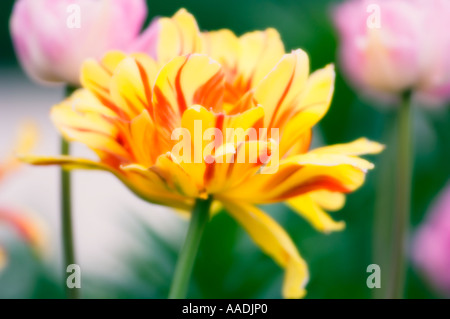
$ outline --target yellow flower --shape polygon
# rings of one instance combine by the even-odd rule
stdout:
[[[33,148],[36,143],[38,133],[35,124],[31,122],[25,122],[21,125],[18,136],[14,144],[15,146],[11,153],[0,163],[0,181],[5,178],[11,173],[15,171],[19,168],[22,163],[17,159],[16,154],[22,154],[27,153]]]
[[[45,254],[46,244],[46,233],[45,235],[43,224],[37,216],[22,209],[21,210],[8,208],[0,206],[0,226],[6,226],[15,229],[20,238],[24,240],[33,250],[37,255],[41,255]],[[30,122],[22,123],[19,131],[19,135],[15,143],[15,147],[11,153],[0,165],[0,181],[7,178],[9,175],[18,169],[22,163],[16,159],[15,154],[26,153],[32,149],[36,143],[38,131],[34,124]],[[8,256],[4,248],[0,243],[0,271],[7,266]]]
[[[111,172],[139,196],[150,202],[190,211],[197,198],[212,198],[215,204],[219,204],[246,229],[255,242],[285,270],[283,296],[289,298],[303,298],[309,270],[292,241],[280,225],[255,205],[286,202],[322,232],[343,229],[343,223],[333,221],[323,209],[334,210],[341,208],[344,202],[344,193],[352,192],[363,184],[366,172],[374,166],[358,155],[381,152],[382,145],[363,139],[350,143],[309,150],[313,126],[327,113],[334,88],[334,68],[329,66],[310,74],[308,56],[301,49],[286,54],[278,33],[272,29],[254,32],[238,37],[228,30],[200,34],[193,16],[181,9],[173,18],[162,20],[155,58],[142,53],[126,55],[120,52],[110,52],[99,62],[90,59],[84,65],[81,76],[83,87],[66,100],[52,109],[51,116],[56,126],[67,139],[83,143],[97,153],[99,161],[68,157],[25,157],[26,161],[39,165],[57,164],[69,168],[97,169]],[[215,128],[225,133],[223,139],[203,138],[209,129]],[[171,134],[181,128],[194,139],[180,141]],[[226,129],[243,130],[247,135],[226,136]],[[179,153],[180,144],[193,151]],[[212,142],[214,147],[209,153],[205,151]],[[278,129],[278,134],[273,133],[272,129]]]

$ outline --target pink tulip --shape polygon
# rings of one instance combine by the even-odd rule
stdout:
[[[17,0],[14,6],[10,22],[10,29],[15,49],[22,66],[30,77],[38,82],[69,83],[73,85],[79,85],[79,70],[82,63],[87,57],[100,58],[106,51],[114,49],[126,50],[138,35],[143,25],[147,12],[145,0]]]
[[[425,221],[419,228],[413,242],[413,259],[418,267],[425,275],[433,286],[440,292],[450,297],[450,184],[439,197]]]
[[[385,101],[397,101],[400,95],[408,91],[412,91],[418,100],[428,105],[442,104],[450,99],[450,36],[446,26],[450,11],[449,1],[440,0],[352,0],[337,6],[334,11],[334,21],[340,36],[341,43],[339,51],[341,66],[352,84],[363,92]]]

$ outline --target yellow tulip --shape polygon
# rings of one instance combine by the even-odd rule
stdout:
[[[156,58],[143,53],[127,54],[115,51],[109,53],[100,61],[90,60],[85,62],[81,76],[83,87],[66,100],[52,109],[51,116],[56,126],[68,140],[84,143],[98,155],[99,161],[69,157],[23,157],[27,162],[38,165],[61,165],[67,168],[97,169],[111,172],[140,197],[150,202],[184,210],[191,210],[197,199],[211,198],[215,205],[219,204],[246,229],[255,242],[285,270],[283,296],[287,298],[299,298],[304,296],[308,275],[307,265],[283,228],[256,206],[260,204],[286,202],[318,229],[325,232],[343,229],[343,222],[334,222],[325,210],[338,210],[344,203],[344,194],[354,191],[363,184],[366,172],[374,166],[358,155],[381,152],[383,146],[363,138],[351,143],[331,146],[310,150],[312,128],[326,114],[332,98],[335,75],[331,65],[310,74],[308,55],[300,49],[286,54],[279,35],[275,29],[252,32],[237,38],[230,30],[200,33],[194,18],[183,9],[172,18],[162,20]],[[256,136],[245,135],[215,140],[212,152],[204,154],[205,147],[212,141],[203,139],[207,130],[216,128],[223,132],[229,129],[257,132]],[[195,138],[189,142],[192,151],[188,156],[177,154],[173,148],[180,142],[171,135],[180,128]],[[276,160],[276,169],[270,174],[263,171]],[[278,137],[268,132],[272,129],[278,129]]]

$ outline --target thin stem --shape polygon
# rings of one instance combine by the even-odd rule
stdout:
[[[388,291],[388,298],[393,298],[400,299],[404,297],[404,293],[406,274],[406,248],[410,217],[410,207],[412,164],[412,132],[410,95],[408,94],[404,99],[402,104],[398,111],[397,134],[397,141],[396,189],[392,250],[391,261],[392,259],[391,267],[392,275],[390,278],[390,288]]]
[[[63,253],[64,257],[63,272],[65,278],[67,274],[66,271],[68,266],[75,263],[75,257],[73,236],[71,200],[71,176],[69,171],[61,169],[61,215],[63,246]],[[80,298],[80,288],[69,288],[64,278],[64,284],[67,298],[74,299]],[[61,136],[61,155],[70,155],[70,144]],[[71,87],[67,87],[64,95],[69,96],[75,89]]]
[[[185,298],[187,293],[189,280],[191,275],[198,249],[204,229],[208,221],[211,202],[210,198],[205,200],[201,199],[197,199],[194,207],[192,213],[189,227],[186,239],[180,253],[179,258],[177,263],[173,280],[169,295],[169,299],[181,299]]]
[[[373,249],[373,263],[379,265],[381,269],[389,269],[390,253],[389,248],[392,238],[393,223],[392,219],[394,208],[394,195],[395,167],[391,164],[395,160],[396,132],[396,116],[393,114],[388,114],[385,119],[385,125],[383,131],[383,143],[388,146],[384,151],[377,164],[377,196],[375,204],[372,247]],[[388,286],[390,281],[388,277],[388,271],[386,275],[382,275],[380,279],[381,288],[372,289],[372,296],[376,299],[385,298]]]

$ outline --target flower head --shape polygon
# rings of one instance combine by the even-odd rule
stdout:
[[[0,207],[0,229],[12,230],[16,233],[18,238],[30,247],[32,251],[35,255],[40,257],[46,254],[47,246],[47,235],[44,224],[40,218],[35,214],[24,209],[16,209]],[[8,265],[8,252],[0,243],[0,271]]]
[[[100,58],[106,51],[114,49],[126,50],[134,42],[144,22],[146,14],[146,5],[144,0],[116,0],[112,1],[106,0],[93,1],[89,0],[19,0],[15,3],[11,18],[10,26],[13,43],[21,64],[30,77],[39,82],[64,82],[79,86],[79,73],[82,62],[89,57]]]
[[[68,157],[48,158],[27,156],[25,160],[40,165],[58,164],[68,168],[100,169],[112,172],[139,196],[151,202],[182,209],[191,209],[197,198],[211,198],[218,203],[245,228],[256,243],[286,271],[283,293],[285,297],[297,298],[303,296],[308,278],[307,266],[284,229],[255,205],[286,201],[320,231],[342,230],[343,224],[332,220],[324,211],[338,209],[343,205],[344,193],[352,192],[363,184],[365,173],[374,166],[358,155],[379,152],[383,147],[364,138],[351,143],[309,150],[313,126],[327,113],[334,87],[334,69],[329,66],[310,74],[308,56],[301,49],[286,54],[278,33],[272,29],[254,32],[237,37],[229,30],[200,33],[193,17],[182,9],[171,19],[165,19],[158,27],[158,35],[171,31],[171,37],[159,36],[156,49],[157,55],[138,53],[128,55],[117,51],[108,53],[101,61],[90,60],[85,62],[82,72],[83,89],[52,109],[51,116],[58,129],[70,140],[84,143],[97,153],[99,161]],[[186,52],[186,47],[198,53]]]
[[[450,297],[450,275],[448,271],[450,267],[450,257],[448,252],[450,245],[450,187],[447,186],[437,200],[423,224],[419,228],[413,242],[413,258],[417,266],[426,276],[435,289],[444,294]]]
[[[392,102],[398,100],[401,95],[408,91],[412,91],[420,102],[429,105],[442,104],[450,99],[450,64],[447,57],[450,53],[450,37],[445,27],[450,11],[449,1],[433,0],[428,1],[412,0],[350,0],[336,7],[334,14],[334,18],[341,42],[339,52],[342,67],[349,79],[355,87],[370,95],[385,101]]]
[[[18,235],[24,242],[28,244],[37,255],[41,255],[45,251],[46,241],[44,228],[39,218],[23,209],[14,209],[7,207],[0,207],[0,230],[5,228],[15,230]],[[37,131],[33,123],[24,123],[21,127],[15,146],[13,153],[25,153],[30,151],[34,146],[36,141]],[[10,154],[0,165],[0,181],[2,181],[19,168],[21,164],[17,159],[14,154]],[[0,271],[7,266],[8,260],[8,254],[5,248],[0,244]]]

